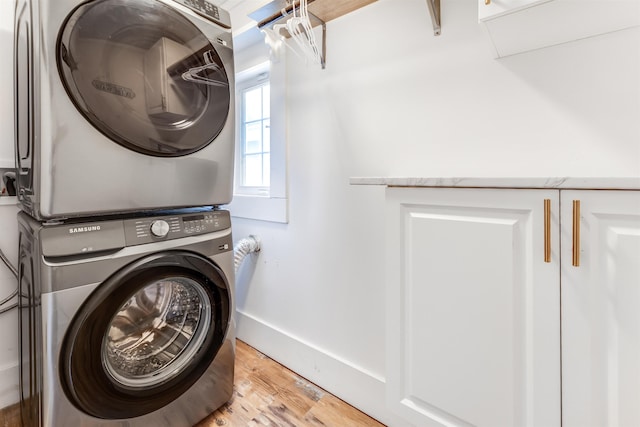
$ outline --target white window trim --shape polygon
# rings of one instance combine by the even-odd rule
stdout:
[[[288,223],[287,169],[286,131],[286,111],[285,60],[274,62],[265,62],[236,73],[236,117],[241,117],[241,105],[237,88],[243,87],[243,83],[250,79],[255,79],[263,72],[269,72],[270,90],[270,124],[271,134],[270,139],[271,151],[269,195],[249,194],[236,193],[237,184],[234,187],[234,193],[233,200],[227,207],[233,217],[283,223]],[[239,137],[241,137],[241,120],[236,120],[236,157],[235,180],[238,184],[241,171],[237,163],[241,158]]]

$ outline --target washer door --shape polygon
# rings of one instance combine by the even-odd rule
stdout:
[[[211,261],[197,254],[184,251],[171,251],[145,257],[125,267],[96,288],[75,316],[63,341],[60,356],[60,371],[62,388],[74,405],[89,415],[104,419],[117,419],[130,418],[146,414],[163,407],[181,395],[198,380],[210,365],[224,341],[230,318],[231,303],[229,286],[223,272]]]
[[[216,49],[200,30],[179,11],[156,0],[93,0],[80,5],[67,18],[60,32],[57,45],[57,60],[59,72],[66,91],[77,108],[94,127],[118,144],[144,154],[167,157],[182,156],[199,150],[213,142],[225,125],[229,112],[231,95],[225,66]],[[219,48],[229,49],[220,44]]]

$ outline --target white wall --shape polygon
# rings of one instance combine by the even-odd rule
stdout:
[[[17,310],[13,310],[0,316],[0,409],[18,401],[18,327]],[[13,66],[8,66],[0,67],[0,123],[0,168],[13,166],[13,151]],[[17,243],[18,237],[16,215],[18,210],[14,203],[7,197],[0,197],[0,248],[14,265],[17,265]],[[0,0],[0,58],[4,59],[4,64],[12,64],[13,50],[13,1]],[[0,262],[0,301],[10,295],[16,288],[17,284],[16,280],[4,263]],[[13,299],[9,305],[13,304],[17,299]]]
[[[382,188],[349,186],[348,179],[353,176],[640,176],[640,29],[628,30],[500,59],[493,59],[489,39],[477,21],[476,1],[442,0],[442,35],[434,38],[425,0],[381,0],[327,24],[327,69],[303,65],[293,54],[288,56],[287,77],[289,169],[289,225],[234,219],[235,238],[256,234],[263,239],[262,253],[245,261],[237,277],[239,336],[303,375],[391,425],[401,425],[384,407],[384,193]]]
[[[18,354],[18,323],[17,310],[15,309],[0,315],[0,408],[16,403],[19,399],[18,383],[19,379]],[[16,215],[19,209],[14,205],[0,205],[0,248],[14,266],[17,266],[17,257],[18,237]],[[8,296],[17,288],[17,281],[9,269],[0,260],[0,300],[4,300]],[[14,298],[7,306],[14,303],[18,300]]]
[[[0,168],[12,167],[14,162],[13,153],[13,137],[14,133],[13,114],[13,56],[13,2],[8,0],[0,0],[0,58],[2,58],[4,66],[0,68],[0,164]]]

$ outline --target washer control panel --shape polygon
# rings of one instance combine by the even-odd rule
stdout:
[[[217,6],[206,0],[174,0],[189,8],[204,17],[226,28],[230,29],[231,27],[228,13]]]
[[[184,231],[189,234],[204,232],[218,228],[219,228],[220,224],[220,218],[218,215],[211,213],[207,214],[201,214],[184,217],[183,218]]]
[[[125,236],[127,245],[135,245],[209,233],[225,230],[231,227],[230,216],[229,211],[217,210],[208,210],[208,211],[180,214],[169,215],[157,217],[144,217],[128,219],[124,221]]]

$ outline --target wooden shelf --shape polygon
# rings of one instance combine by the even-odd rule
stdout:
[[[323,21],[328,22],[363,7],[376,1],[377,0],[317,0],[313,1],[309,1],[309,11]]]
[[[309,12],[324,22],[328,22],[376,1],[377,0],[308,0],[308,6]],[[258,27],[260,28],[280,20],[283,16],[282,11],[284,10],[288,13],[292,10],[293,6],[290,0],[275,0],[248,15],[258,23]],[[299,3],[296,0],[295,5]]]

